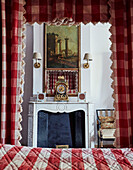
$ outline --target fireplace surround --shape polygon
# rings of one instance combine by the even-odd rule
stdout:
[[[82,114],[84,114],[84,123],[85,121],[84,130],[84,134],[82,131],[81,137],[82,135],[84,139],[83,140],[85,144],[85,146],[83,143],[82,147],[89,148],[93,148],[94,146],[94,122],[95,118],[94,113],[94,105],[90,103],[84,102],[44,102],[46,103],[30,101],[29,104],[28,124],[28,146],[39,147],[38,137],[41,138],[41,136],[39,137],[38,130],[38,125],[39,119],[38,121],[38,116],[40,112],[49,113],[57,115],[58,114],[62,117],[70,114],[74,114],[77,111],[81,111]],[[40,127],[44,128],[43,124],[42,126],[41,124]],[[46,147],[48,146],[39,146],[41,147]],[[64,121],[67,120],[66,116]],[[43,133],[45,134],[43,135],[49,135],[47,134]],[[66,128],[69,129],[69,128],[70,127]],[[76,146],[75,144],[74,148]],[[67,131],[66,133],[68,133]],[[79,133],[78,131],[77,133]],[[51,144],[50,146],[52,146]]]

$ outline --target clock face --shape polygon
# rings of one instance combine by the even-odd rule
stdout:
[[[65,85],[61,84],[59,86],[58,84],[57,91],[58,93],[62,94],[66,92],[66,88]]]

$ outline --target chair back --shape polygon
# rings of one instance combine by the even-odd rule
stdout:
[[[115,128],[114,125],[114,119],[115,121],[114,114],[114,109],[98,109],[96,110],[97,118],[97,130],[101,129],[99,128],[106,129]]]
[[[98,119],[99,119],[100,115],[102,117],[114,117],[114,109],[97,109],[96,111]]]

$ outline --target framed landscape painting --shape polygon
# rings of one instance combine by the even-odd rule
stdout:
[[[45,32],[46,40],[46,44],[45,49],[47,57],[46,58],[46,62],[47,68],[78,68],[79,66],[79,31],[78,27],[74,26],[68,27],[70,26],[45,26],[46,28],[45,27],[46,34]]]
[[[68,94],[72,96],[77,96],[79,91],[80,91],[80,77],[81,72],[80,61],[80,26],[63,26],[65,25],[59,26],[49,26],[45,24],[44,25],[44,58],[45,56],[44,65],[44,92],[46,92],[47,96],[54,96],[55,90],[55,82],[58,81],[58,76],[64,76],[66,81],[68,81],[69,87]]]

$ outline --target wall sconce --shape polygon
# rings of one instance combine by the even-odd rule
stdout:
[[[33,59],[37,60],[36,61],[34,64],[35,69],[36,68],[39,68],[41,64],[40,64],[38,60],[41,60],[42,58],[40,53],[35,52],[33,55]]]
[[[93,60],[88,58],[91,56],[89,53],[85,53],[84,59],[82,60],[87,60],[87,63],[83,64],[83,66],[85,69],[89,68],[89,64],[88,61],[92,61]]]

